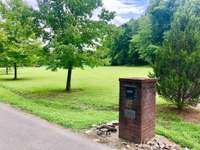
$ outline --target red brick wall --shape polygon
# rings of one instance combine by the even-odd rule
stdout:
[[[154,137],[155,133],[154,134],[155,126],[155,99],[156,93],[155,86],[156,80],[154,79],[136,79],[132,78],[134,79],[120,79],[120,97],[119,118],[119,137],[136,143],[142,143],[153,137]],[[126,94],[126,86],[135,86],[137,89],[137,98],[133,101],[127,99]],[[136,118],[131,120],[130,116],[126,116],[124,115],[124,111],[125,109],[132,110],[136,111]]]

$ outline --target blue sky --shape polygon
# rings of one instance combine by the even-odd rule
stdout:
[[[117,25],[120,25],[124,23],[133,18],[136,18],[142,15],[145,11],[148,5],[148,1],[150,0],[102,0],[105,8],[111,11],[115,11],[116,12],[116,16],[114,20],[112,22]],[[37,0],[26,0],[29,4],[35,7],[37,6],[36,1]]]
[[[103,0],[104,4],[104,7],[109,10],[114,11],[116,12],[116,16],[112,23],[114,23],[118,25],[122,24],[133,18],[136,18],[144,14],[145,11],[148,5],[148,1],[150,0]]]

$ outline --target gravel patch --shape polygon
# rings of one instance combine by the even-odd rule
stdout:
[[[117,121],[113,121],[113,122],[102,125],[93,125],[93,127],[91,129],[84,131],[84,135],[85,134],[90,138],[99,143],[106,144],[115,149],[122,150],[182,150],[182,148],[180,146],[164,137],[157,135],[149,141],[145,143],[141,144],[135,144],[122,139],[119,139],[118,136],[118,123]]]

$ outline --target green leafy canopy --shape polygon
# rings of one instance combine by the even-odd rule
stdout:
[[[10,65],[15,63],[20,65],[29,64],[31,64],[30,63],[34,57],[35,51],[39,48],[41,44],[37,39],[32,29],[33,25],[32,9],[27,6],[22,0],[5,0],[4,2],[0,2],[0,12],[2,20],[0,22],[1,29],[0,32],[3,32],[1,37],[0,40],[3,38],[4,39],[1,45],[5,45],[2,47],[4,47],[3,60],[6,61],[7,65]]]
[[[102,8],[102,0],[38,0],[39,8],[35,13],[37,17],[36,24],[38,28],[38,32],[39,34],[47,44],[46,48],[48,52],[48,59],[47,63],[50,69],[55,70],[60,68],[68,69],[70,66],[83,68],[86,65],[90,66],[94,66],[98,64],[98,57],[96,57],[96,50],[101,44],[108,30],[108,22],[114,17],[114,13],[108,11]],[[97,9],[99,7],[100,12],[98,21],[93,19],[93,11]]]

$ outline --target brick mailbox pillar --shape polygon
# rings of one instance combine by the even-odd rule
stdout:
[[[143,143],[155,136],[154,129],[155,131],[155,102],[156,90],[155,88],[156,84],[156,80],[154,79],[142,78],[121,78],[120,81],[120,103],[119,124],[119,137],[130,141],[136,143]]]

